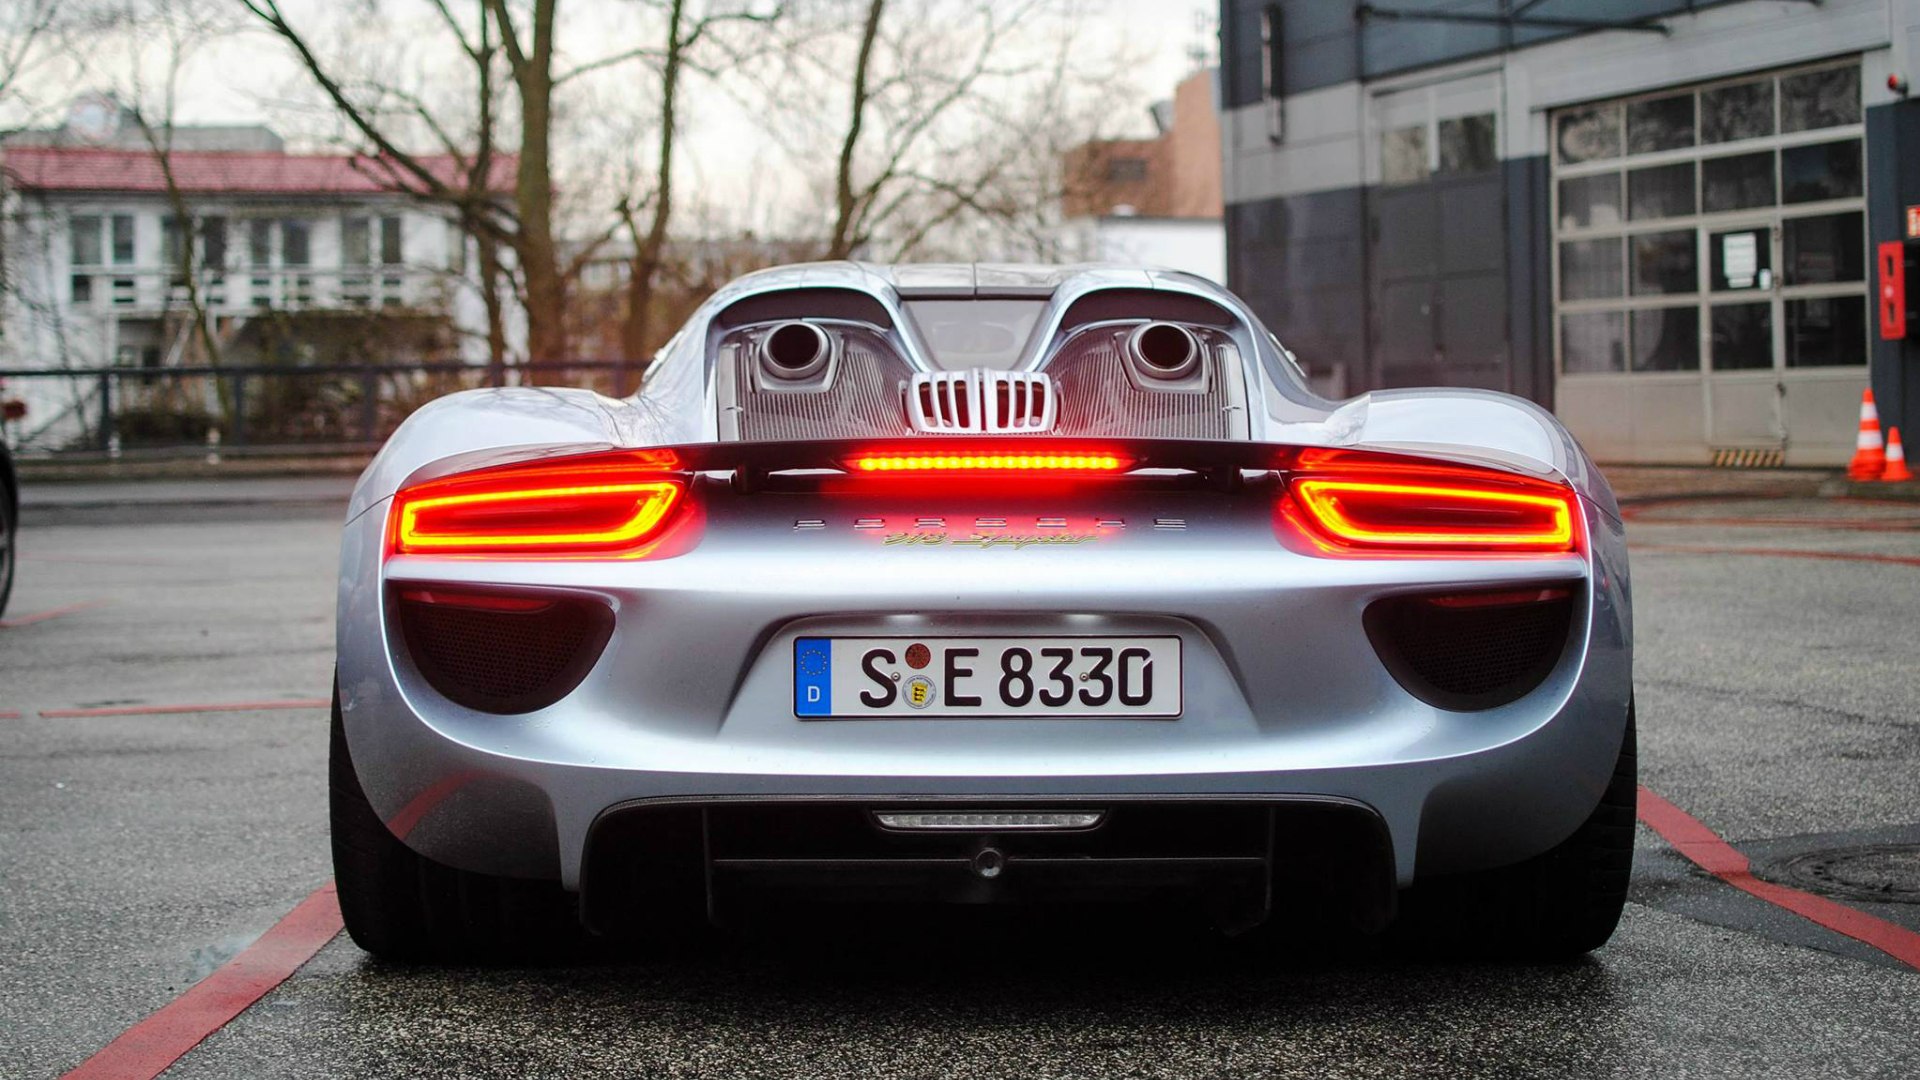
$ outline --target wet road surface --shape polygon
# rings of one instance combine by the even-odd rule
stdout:
[[[342,936],[171,1066],[166,1077],[1093,1076],[1738,1076],[1909,1077],[1920,1075],[1920,972],[1892,955],[1727,885],[1641,827],[1632,902],[1612,943],[1569,967],[1406,963],[1312,940],[1226,941],[1192,927],[1110,917],[907,912],[733,936],[684,956],[499,971],[400,968],[371,961]],[[71,504],[29,514],[15,599],[0,633],[0,986],[0,1077],[55,1077],[73,1069],[230,961],[326,882],[325,732],[337,520],[321,504],[221,505],[185,499],[140,511]],[[1744,855],[1760,879],[1807,886],[1784,868],[1836,849],[1920,843],[1920,505],[1805,498],[1646,503],[1632,508],[1642,781]],[[1830,898],[1886,924],[1920,930],[1920,905],[1892,891]]]

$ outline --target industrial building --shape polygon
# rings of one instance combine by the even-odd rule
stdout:
[[[1394,0],[1377,4],[1319,0],[1222,0],[1224,186],[1230,282],[1332,394],[1426,384],[1483,387],[1525,395],[1553,408],[1601,461],[1837,465],[1852,451],[1861,392],[1872,381],[1884,423],[1920,423],[1920,339],[1882,337],[1882,301],[1875,249],[1910,263],[1920,239],[1920,103],[1908,98],[1907,78],[1920,48],[1920,4],[1910,0]]]

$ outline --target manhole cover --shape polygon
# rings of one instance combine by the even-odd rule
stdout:
[[[1896,844],[1857,847],[1807,853],[1786,861],[1779,870],[1789,882],[1814,892],[1836,897],[1883,902],[1920,903],[1920,845]]]

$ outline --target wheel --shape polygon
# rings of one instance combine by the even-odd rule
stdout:
[[[481,964],[549,960],[564,957],[582,938],[572,897],[556,883],[486,875],[445,866],[419,855],[394,836],[367,801],[348,752],[337,684],[333,696],[330,748],[330,824],[336,888],[346,930],[357,945],[378,957],[402,961]]]
[[[1609,784],[1597,808],[1572,836],[1547,852],[1516,865],[1418,882],[1401,897],[1401,915],[1390,932],[1413,951],[1500,959],[1557,960],[1572,959],[1605,943],[1614,931],[1624,906],[1631,872],[1637,799],[1637,752],[1635,718],[1631,703],[1623,743]]]

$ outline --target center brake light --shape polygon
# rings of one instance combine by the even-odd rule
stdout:
[[[1073,447],[1034,451],[1024,448],[1019,449],[954,452],[927,452],[893,451],[864,453],[846,460],[848,470],[858,474],[958,475],[1005,474],[1095,475],[1123,473],[1132,468],[1132,459],[1106,449]]]
[[[1579,551],[1578,496],[1566,486],[1486,469],[1441,465],[1367,464],[1349,461],[1323,471],[1306,462],[1291,478],[1281,515],[1327,554],[1555,554]]]
[[[680,462],[668,451],[627,451],[489,468],[423,483],[397,492],[390,514],[389,551],[393,554],[485,555],[621,555],[635,553],[659,537],[683,501],[685,482],[674,474]]]

